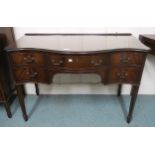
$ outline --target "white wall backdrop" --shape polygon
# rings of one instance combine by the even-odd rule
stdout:
[[[100,79],[101,78],[96,75],[87,75],[83,74],[79,75],[65,74],[60,74],[55,76],[53,84],[49,85],[39,84],[40,89],[40,93],[45,94],[116,94],[117,86],[118,85],[110,85],[104,86],[104,85],[100,83]],[[139,34],[155,34],[155,27],[93,27],[45,27],[15,27],[14,30],[16,38],[17,39],[18,39],[26,33],[104,33],[127,32],[131,33],[138,38]],[[142,78],[139,94],[155,94],[155,56],[151,55],[149,55],[147,59]],[[33,94],[35,93],[33,84],[28,84],[25,86],[28,94]],[[130,92],[130,86],[128,85],[124,85],[123,88],[123,94],[129,94]]]

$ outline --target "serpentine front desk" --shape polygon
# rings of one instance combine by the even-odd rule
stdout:
[[[31,82],[35,84],[37,94],[39,94],[38,83],[43,83],[50,84],[52,81],[54,75],[58,73],[95,73],[100,75],[103,84],[118,84],[118,90],[117,95],[119,96],[121,93],[121,84],[132,84],[131,95],[131,100],[127,120],[128,124],[131,120],[134,107],[137,96],[140,83],[146,58],[149,48],[144,45],[136,38],[129,34],[104,34],[100,35],[94,34],[93,35],[87,34],[32,34],[26,34],[14,44],[10,45],[7,49],[6,48],[10,64],[16,85],[17,94],[18,96],[20,105],[25,121],[27,121],[28,117],[26,111],[24,100],[24,96],[23,85],[28,82]]]

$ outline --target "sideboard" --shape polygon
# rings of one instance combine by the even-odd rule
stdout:
[[[143,35],[139,35],[139,38],[141,42],[150,48],[150,49],[149,53],[155,55],[155,34],[141,34]]]
[[[14,85],[13,78],[11,76],[10,71],[10,67],[8,66],[8,62],[6,52],[5,53],[4,49],[7,45],[12,43],[13,41],[14,43],[14,38],[13,29],[10,27],[0,27],[0,104],[1,102],[4,106],[6,110],[8,117],[11,118],[12,114],[11,115],[10,105],[15,97],[14,93],[13,95]]]
[[[117,95],[120,96],[122,84],[132,84],[131,95],[131,100],[129,108],[129,112],[127,118],[128,124],[131,120],[137,96],[140,83],[146,58],[149,48],[142,44],[138,39],[133,36],[129,34],[124,35],[118,34],[100,35],[94,34],[90,35],[86,34],[79,34],[74,35],[70,34],[27,34],[24,36],[15,42],[17,43],[12,44],[6,49],[10,64],[12,72],[16,85],[17,94],[24,119],[27,121],[28,117],[24,101],[23,85],[28,82],[34,83],[36,87],[36,93],[39,95],[38,83],[48,84],[52,83],[53,76],[58,73],[72,73],[76,74],[81,73],[95,73],[101,76],[101,82],[106,85],[109,84],[118,84],[118,90]]]

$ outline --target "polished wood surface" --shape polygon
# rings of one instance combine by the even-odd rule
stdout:
[[[50,35],[46,36],[42,35],[43,36],[24,36],[18,40],[17,40],[16,44],[11,45],[13,46],[8,47],[7,51],[13,51],[21,49],[34,49],[49,50],[49,52],[71,54],[75,54],[79,53],[80,54],[93,53],[97,53],[110,52],[124,49],[125,50],[136,50],[140,52],[144,51],[149,49],[141,43],[139,41],[136,37],[132,36],[120,36],[114,35],[116,36],[110,36],[86,35],[74,35],[76,36],[70,35]]]
[[[140,35],[139,38],[142,43],[147,46],[151,48],[150,49],[149,53],[155,55],[155,34],[143,34],[145,35]]]
[[[7,49],[8,56],[16,84],[20,104],[23,114],[25,120],[28,120],[21,87],[25,83],[30,82],[34,83],[36,87],[36,92],[38,96],[39,93],[38,83],[51,83],[54,75],[58,73],[95,73],[101,75],[101,82],[104,84],[111,84],[115,83],[119,85],[117,95],[120,96],[122,84],[131,84],[132,86],[130,107],[128,116],[126,121],[130,122],[131,120],[134,107],[140,83],[144,65],[147,53],[149,48],[144,45],[134,37],[129,35],[124,36],[116,35],[112,36],[104,35],[106,36],[90,35],[31,35],[33,36],[28,35],[21,38],[14,44],[10,45]]]

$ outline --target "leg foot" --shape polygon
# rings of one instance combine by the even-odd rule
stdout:
[[[27,121],[28,121],[28,116],[27,115],[23,115],[24,120]]]
[[[21,85],[17,86],[16,85],[18,100],[19,98],[19,103],[23,114],[24,120],[27,121],[28,119],[28,118],[25,106],[24,99],[23,90]]]
[[[7,114],[7,115],[10,119],[12,116],[11,109],[10,111],[10,106],[8,102],[4,102],[4,106],[6,110]]]
[[[9,116],[7,117],[12,118],[12,114],[11,113],[7,115]]]
[[[130,123],[132,119],[132,118],[128,116],[127,119],[127,123]]]

